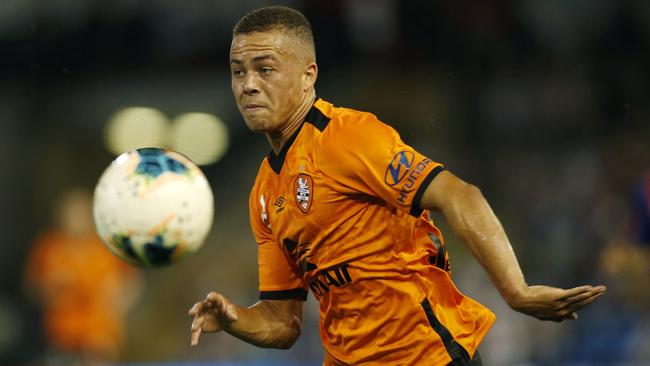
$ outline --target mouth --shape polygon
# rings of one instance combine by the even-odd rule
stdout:
[[[245,104],[244,106],[244,110],[248,112],[252,112],[260,110],[263,108],[266,108],[262,105],[256,104]]]

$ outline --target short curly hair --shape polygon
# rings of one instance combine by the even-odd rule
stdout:
[[[256,32],[264,32],[277,29],[281,29],[291,36],[294,36],[304,41],[314,49],[314,39],[310,23],[302,13],[294,9],[283,6],[269,6],[257,9],[243,16],[236,24],[233,29],[233,36],[240,34],[244,34]]]

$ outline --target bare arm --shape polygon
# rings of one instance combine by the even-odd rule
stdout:
[[[191,330],[191,345],[196,346],[202,332],[218,332],[223,330],[240,339],[259,347],[289,349],[295,342],[301,333],[302,313],[303,301],[298,299],[276,300],[263,300],[247,308],[235,305],[219,293],[212,292],[207,295],[205,300],[197,303],[190,309],[189,314],[194,317]]]
[[[451,227],[486,271],[505,301],[514,309],[540,319],[558,321],[577,318],[576,312],[588,305],[605,292],[605,286],[582,286],[567,290],[545,286],[529,286],[526,282],[508,238],[500,222],[478,188],[461,180],[447,171],[442,171],[426,189],[419,205],[425,209],[441,211]]]

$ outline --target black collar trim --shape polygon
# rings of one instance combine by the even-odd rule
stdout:
[[[319,109],[313,106],[308,113],[305,118],[305,122],[307,122],[315,126],[319,131],[323,132],[327,126],[331,118],[324,115]]]
[[[282,147],[278,155],[276,155],[272,149],[268,155],[268,162],[271,167],[275,173],[279,175],[285,160],[287,152],[297,137],[301,130],[304,124],[304,121],[289,139],[288,139]]]
[[[304,121],[289,139],[285,143],[282,147],[278,155],[276,155],[272,149],[268,155],[268,163],[274,172],[279,175],[285,160],[288,151],[300,132],[305,122],[309,123],[313,125],[322,132],[326,127],[331,119],[324,115],[319,109],[315,107],[315,101],[307,114]],[[317,100],[321,98],[316,98]]]

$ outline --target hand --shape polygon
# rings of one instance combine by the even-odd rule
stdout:
[[[547,286],[529,286],[511,306],[515,310],[542,320],[549,320],[560,322],[567,319],[574,320],[578,318],[577,312],[590,304],[606,292],[606,286],[582,286],[566,290]]]
[[[235,305],[228,300],[221,294],[214,292],[210,292],[203,301],[196,303],[189,311],[189,315],[194,317],[191,328],[191,345],[195,347],[198,343],[201,332],[218,332],[227,328],[228,325],[237,320],[237,311]]]

